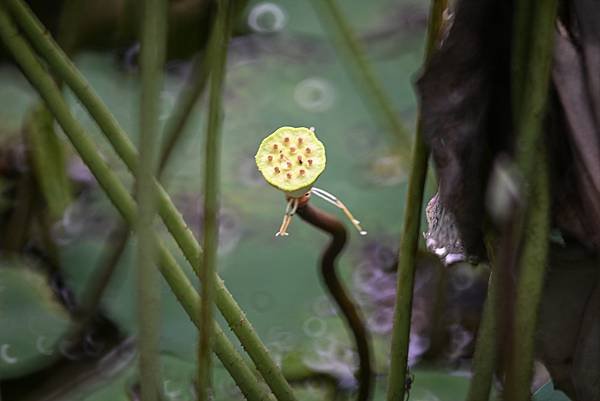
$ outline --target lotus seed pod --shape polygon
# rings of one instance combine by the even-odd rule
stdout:
[[[326,166],[326,158],[324,146],[317,138],[313,131],[304,127],[281,127],[263,140],[255,156],[257,167],[269,184],[283,191],[290,197],[299,197],[309,191]],[[301,144],[305,154],[310,154],[310,160],[305,160],[301,155],[297,155],[299,149],[289,144]],[[279,174],[283,169],[287,174]]]

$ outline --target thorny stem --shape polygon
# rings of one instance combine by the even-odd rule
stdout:
[[[506,392],[508,399],[516,399],[518,391],[523,400],[528,399],[533,360],[533,356],[528,344],[533,337],[533,328],[528,335],[523,325],[535,324],[540,288],[526,279],[520,278],[517,290],[514,282],[520,246],[525,239],[520,271],[528,276],[537,275],[541,281],[546,267],[541,255],[547,252],[547,244],[535,243],[531,239],[538,235],[531,233],[532,216],[527,219],[525,207],[529,204],[535,205],[537,218],[544,214],[545,203],[528,200],[529,190],[525,187],[524,199],[514,199],[511,209],[511,215],[503,225],[497,255],[490,282],[474,358],[474,374],[469,391],[468,401],[488,400],[494,370],[498,365],[506,367],[507,379]],[[530,1],[517,2],[514,19],[511,68],[512,82],[512,107],[513,121],[519,132],[517,163],[521,169],[522,177],[529,179],[534,178],[538,184],[547,173],[545,164],[541,166],[541,172],[532,177],[532,162],[542,164],[536,154],[536,145],[539,141],[542,111],[545,106],[551,56],[549,50],[553,36],[551,32],[557,5],[547,4],[537,16],[533,14],[539,9]],[[531,258],[532,247],[539,247],[538,261]],[[523,314],[534,320],[526,322],[518,321]],[[499,354],[499,347],[506,349],[508,353]],[[535,223],[541,231],[544,225]],[[532,50],[537,56],[529,56]],[[523,311],[523,301],[527,304]],[[529,266],[531,262],[538,266]]]
[[[347,293],[336,274],[335,261],[345,246],[347,234],[344,225],[336,218],[307,203],[298,207],[297,213],[301,219],[321,230],[328,233],[331,237],[331,241],[321,256],[321,276],[327,288],[345,317],[354,337],[359,357],[359,367],[358,376],[359,382],[358,401],[369,400],[373,390],[373,376],[369,345],[369,336],[359,312],[358,308]]]
[[[205,162],[204,167],[203,244],[202,265],[197,268],[203,299],[201,304],[200,317],[200,322],[211,322],[213,318],[214,300],[214,294],[216,286],[216,274],[218,239],[218,221],[220,186],[219,182],[220,162],[220,147],[222,116],[222,95],[225,77],[225,69],[227,54],[227,44],[230,36],[232,8],[229,0],[219,0],[217,4],[217,13],[214,30],[209,45],[210,77],[210,86],[208,116],[204,157]],[[207,324],[202,324],[199,333],[198,362],[198,400],[203,401],[208,400],[211,383],[211,350],[213,346],[213,325]]]
[[[135,171],[137,164],[137,152],[127,135],[107,108],[78,70],[46,33],[43,27],[21,0],[3,0],[23,29],[55,72],[72,90],[89,112],[111,143],[115,150],[130,170]],[[218,278],[216,303],[220,311],[248,353],[266,382],[280,400],[295,400],[292,390],[264,344],[220,278]],[[192,267],[196,270],[199,265],[199,256],[202,252],[201,248],[164,189],[157,182],[155,186],[158,196],[159,214]],[[95,152],[95,146],[89,142],[80,126],[73,131],[77,140],[85,140],[94,152],[94,167],[86,162],[92,171],[98,163],[104,164]],[[30,75],[30,80],[40,93],[46,96],[56,89],[45,84],[32,80]],[[57,110],[68,107],[64,102],[48,101],[55,108],[51,108],[56,116]],[[35,72],[35,76],[48,74],[42,69]],[[122,203],[116,202],[117,207]]]
[[[35,104],[26,118],[25,127],[26,138],[28,154],[39,191],[42,195],[47,206],[48,218],[52,221],[56,221],[64,212],[71,200],[71,187],[66,173],[64,152],[61,141],[54,131],[54,121],[51,114],[43,104]]]
[[[166,0],[147,0],[142,5],[141,48],[141,63],[140,124],[139,163],[135,172],[138,212],[136,217],[137,247],[137,309],[138,313],[140,390],[142,401],[159,401],[162,397],[162,383],[159,356],[160,326],[160,313],[161,305],[159,273],[155,266],[156,262],[154,226],[156,211],[156,199],[153,185],[156,172],[157,153],[159,97],[163,83],[163,69],[165,60],[167,25],[166,18],[167,4]]]
[[[138,162],[138,154],[127,134],[119,124],[110,111],[76,67],[49,35],[47,31],[27,6],[20,0],[4,0],[6,6],[31,40],[33,44],[49,64],[56,76],[65,82],[86,108],[101,130],[130,171],[136,173]],[[173,204],[169,196],[161,185],[156,182],[155,189],[158,193],[158,200],[159,214],[192,266],[197,266],[201,249],[182,217]]]
[[[514,98],[522,99],[514,106],[519,108],[512,109],[515,116],[517,136],[516,162],[525,180],[532,178],[533,166],[540,161],[532,155],[539,153],[537,147],[540,141],[542,124],[547,101],[552,59],[552,51],[554,43],[554,27],[557,10],[557,0],[543,0],[535,3],[535,11],[528,25],[532,26],[531,35],[527,36],[523,32],[516,40],[531,40],[528,60],[520,60],[527,65],[520,66],[524,70],[525,78],[516,77],[513,86]],[[515,17],[518,21],[520,17],[518,13]]]
[[[513,314],[513,320],[509,326],[509,343],[505,390],[506,398],[515,401],[527,401],[530,397],[530,386],[533,373],[533,359],[535,330],[547,260],[550,210],[548,164],[545,144],[541,143],[545,112],[549,90],[550,75],[554,37],[554,27],[557,10],[557,0],[546,0],[534,3],[524,2],[515,12],[516,29],[514,33],[513,54],[513,117],[517,134],[516,163],[519,168],[524,184],[525,218],[516,222],[522,231],[523,244],[519,262],[518,277]],[[529,50],[525,58],[525,48]]]
[[[496,366],[498,341],[497,330],[499,326],[497,318],[497,303],[499,286],[498,279],[497,266],[493,266],[488,282],[488,290],[483,310],[481,323],[478,332],[475,351],[473,359],[473,376],[470,382],[467,401],[487,401],[489,398],[494,371]]]
[[[547,261],[548,245],[548,239],[550,227],[549,216],[550,212],[548,164],[546,151],[542,150],[538,157],[540,167],[533,178],[531,200],[531,204],[536,206],[529,209],[525,222],[524,243],[519,265],[519,275],[518,279],[511,337],[513,339],[507,364],[505,392],[505,400],[526,401],[530,399],[530,387],[533,374],[533,365],[535,330],[537,323],[537,316],[542,293]]]
[[[405,390],[405,378],[407,374],[408,351],[415,265],[419,239],[419,231],[422,202],[427,171],[428,150],[421,136],[417,133],[413,151],[413,158],[403,222],[402,235],[400,241],[398,265],[398,273],[391,345],[390,362],[387,397],[387,401],[404,400]]]
[[[97,152],[97,148],[87,136],[83,128],[73,117],[58,88],[52,78],[44,68],[17,30],[4,9],[4,2],[0,2],[0,37],[21,68],[31,84],[35,87],[81,157],[119,212],[130,225],[134,224],[136,212],[135,203],[115,174]],[[215,351],[242,391],[250,399],[266,400],[270,398],[261,387],[255,376],[221,330],[217,328],[215,342]],[[171,254],[159,239],[155,238],[154,242],[159,256],[161,273],[192,319],[197,324],[198,309],[192,310],[199,301],[199,296]],[[232,299],[226,299],[222,304],[229,308],[224,314],[237,319],[237,331],[241,325],[246,335],[244,345],[255,354],[261,352],[258,345],[248,344],[247,338],[252,336],[251,327]],[[227,296],[227,290],[220,288],[224,293],[223,297]],[[268,354],[261,357],[269,358]]]
[[[387,401],[405,400],[405,379],[407,375],[408,351],[409,345],[415,265],[420,232],[419,232],[425,183],[427,174],[427,167],[429,151],[424,141],[421,129],[421,118],[417,122],[417,127],[413,147],[412,162],[408,184],[408,189],[405,207],[402,231],[399,248],[397,282],[390,356],[390,367],[388,379]],[[427,44],[426,63],[432,52],[442,24],[442,16],[447,4],[446,0],[433,0],[430,11]]]
[[[186,85],[177,101],[177,105],[165,126],[163,135],[164,139],[161,150],[157,176],[160,182],[178,141],[182,138],[183,132],[192,110],[198,99],[204,91],[208,77],[208,64],[199,58],[195,61],[190,85]],[[85,294],[94,294],[87,297],[88,301],[83,303],[82,314],[76,333],[82,330],[88,323],[100,304],[103,293],[110,281],[112,275],[116,269],[116,265],[125,249],[129,238],[129,226],[125,223],[115,228],[113,233],[107,236],[106,257],[86,289]]]

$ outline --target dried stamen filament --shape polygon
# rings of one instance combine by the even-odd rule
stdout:
[[[294,198],[290,198],[286,206],[286,210],[284,216],[281,226],[279,230],[276,234],[276,236],[288,236],[287,230],[291,222],[292,217],[295,213],[297,209],[298,205],[298,199]]]
[[[360,235],[367,235],[367,231],[366,231],[360,226],[360,221],[356,219],[345,205],[337,198],[332,194],[324,190],[314,187],[310,191],[317,196],[341,209],[358,231],[359,231]]]

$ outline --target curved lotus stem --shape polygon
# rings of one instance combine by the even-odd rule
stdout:
[[[289,198],[287,204],[282,224],[279,230],[274,236],[288,236],[287,229],[290,223],[292,218],[296,211],[298,206],[299,200],[298,198]]]

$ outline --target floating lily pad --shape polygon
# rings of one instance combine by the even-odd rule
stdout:
[[[11,260],[3,259],[0,263],[0,328],[0,379],[21,376],[49,364],[60,352],[60,340],[70,324],[69,314],[57,300],[48,284],[46,276],[35,270],[33,266],[26,261],[18,259]]]

